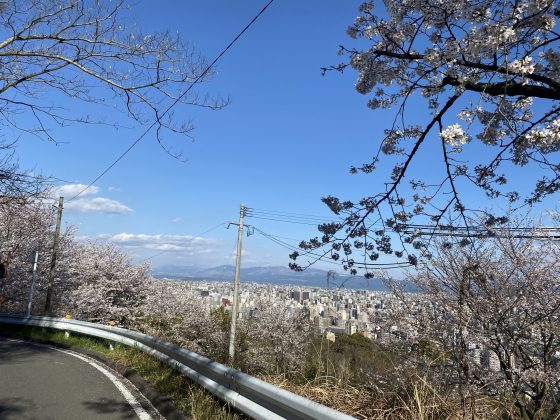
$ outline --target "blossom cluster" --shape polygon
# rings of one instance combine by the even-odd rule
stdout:
[[[523,75],[527,74],[531,74],[535,71],[535,66],[532,62],[532,57],[525,57],[520,60],[514,60],[508,64],[508,68],[511,72]]]
[[[533,146],[546,152],[558,151],[560,148],[560,119],[555,119],[550,123],[543,127],[531,130],[525,137],[525,140]]]
[[[446,144],[453,146],[461,146],[468,143],[470,139],[467,134],[459,124],[454,124],[449,126],[445,129],[441,131],[440,136]]]

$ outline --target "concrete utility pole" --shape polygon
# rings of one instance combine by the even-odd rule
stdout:
[[[233,305],[232,307],[230,336],[229,347],[229,359],[230,363],[233,363],[235,354],[235,339],[237,319],[239,310],[239,299],[240,277],[240,269],[242,248],[243,226],[245,207],[241,202],[240,209],[240,215],[238,227],[237,252],[236,259],[236,267],[234,285]]]
[[[35,253],[33,267],[32,282],[30,290],[29,299],[28,303],[26,316],[30,316],[31,315],[33,296],[35,288],[36,282],[36,273],[37,269],[38,259],[39,252],[37,250]]]
[[[60,231],[61,222],[63,207],[64,197],[59,197],[59,202],[57,216],[57,220],[54,239],[53,244],[53,248],[48,280],[47,292],[46,296],[45,309],[45,314],[48,315],[51,313],[52,305],[52,298],[54,279],[55,270],[57,254]]]

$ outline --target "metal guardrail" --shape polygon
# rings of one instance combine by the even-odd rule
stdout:
[[[142,333],[121,328],[70,319],[32,316],[28,317],[0,315],[0,324],[7,324],[43,327],[72,332],[104,339],[139,349],[174,367],[213,394],[254,419],[309,419],[342,420],[354,418],[258,379],[249,375],[163,340]]]

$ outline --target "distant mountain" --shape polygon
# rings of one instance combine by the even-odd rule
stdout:
[[[279,266],[274,266],[270,267],[247,267],[241,269],[241,282],[248,282],[281,284],[290,284],[311,287],[327,287],[327,271],[313,268],[309,268],[301,272],[297,272],[293,271],[287,267]],[[153,269],[153,275],[157,277],[167,277],[179,279],[207,280],[233,281],[235,274],[235,267],[231,265],[223,265],[211,268],[203,269],[187,266],[166,265]],[[339,274],[331,282],[330,287],[335,288],[339,286],[352,289],[382,290],[383,291],[387,290],[381,281],[377,279],[368,280],[362,277],[355,277]]]
[[[152,268],[152,274],[156,275],[163,274],[167,274],[171,275],[188,273],[200,270],[200,268],[192,265],[183,265],[168,264],[164,265]]]

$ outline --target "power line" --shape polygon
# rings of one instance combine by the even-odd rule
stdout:
[[[560,235],[529,235],[515,234],[485,233],[473,233],[469,234],[465,233],[450,233],[428,232],[419,232],[415,234],[421,236],[442,237],[465,238],[507,238],[520,239],[543,240],[556,240],[560,239]],[[411,234],[414,232],[405,232],[407,231],[401,233]]]
[[[91,182],[82,190],[67,201],[74,200],[86,191],[108,172],[134,148],[158,123],[193,87],[197,83],[199,82],[218,61],[237,41],[252,25],[265,11],[273,2],[275,0],[270,0],[223,50],[190,85],[180,96],[176,98],[173,102],[143,133],[116,159]]]
[[[257,219],[274,221],[288,223],[310,225],[316,226],[321,223],[344,223],[344,219],[334,220],[327,220],[319,216],[301,213],[294,213],[275,210],[268,210],[245,207],[245,216]],[[352,265],[358,268],[366,269],[371,268],[382,268],[386,269],[405,268],[413,265],[409,262],[371,263],[353,261]],[[282,241],[277,237],[267,233],[256,227],[253,227],[256,231],[266,238],[279,245],[291,251],[302,252],[301,248]],[[332,264],[339,265],[343,262],[325,258],[325,255],[321,255],[307,250],[304,255],[315,257],[316,261],[320,261]]]
[[[353,262],[353,265],[359,268],[382,268],[386,269],[403,268],[409,267],[412,265],[408,262],[375,263]],[[275,243],[283,247],[292,251],[302,251],[299,247],[289,244],[281,240],[277,237],[267,233],[256,227],[253,228],[263,236]],[[321,255],[312,252],[308,252],[304,255],[309,255],[317,258],[316,261],[320,261],[328,263],[338,265],[338,266],[342,263],[329,259],[325,259],[325,256]]]
[[[336,222],[344,219],[337,219],[319,216],[313,215],[306,215],[286,212],[274,211],[269,211],[255,210],[250,208],[246,211],[248,215],[262,216],[280,218],[284,218],[291,219],[312,221],[325,222]]]
[[[499,238],[508,236],[519,239],[533,239],[538,240],[543,239],[560,239],[560,227],[519,227],[515,228],[509,227],[463,226],[441,225],[411,224],[401,224],[396,225],[391,231],[400,234],[423,236],[473,238]],[[288,223],[313,226],[326,223],[335,223],[343,225],[345,221],[344,219],[334,219],[328,220],[319,216],[300,213],[294,213],[272,210],[267,210],[247,208],[247,216],[255,219],[266,220],[284,223]],[[534,234],[529,234],[526,232],[534,232]]]
[[[267,233],[256,227],[254,227],[255,230],[263,236],[270,240],[287,249],[292,251],[296,250],[300,250],[297,246],[291,245],[285,242],[280,240],[279,238]],[[314,254],[309,254],[312,255]]]
[[[276,221],[274,222],[288,223],[304,225],[317,226],[321,224],[335,223],[344,224],[344,219],[328,219],[324,217],[308,214],[284,212],[273,210],[264,210],[251,208],[247,208],[245,213],[246,217],[263,220]]]
[[[301,220],[308,220],[324,222],[334,222],[343,220],[341,219],[336,219],[320,216],[308,214],[287,212],[283,211],[258,209],[247,207],[246,209],[247,213],[245,214],[250,215],[265,216],[270,217],[285,218]]]
[[[280,222],[284,223],[288,223],[304,225],[313,226],[317,226],[321,223],[310,223],[310,222],[282,219],[272,218],[253,216],[249,215],[246,217],[250,217],[254,219],[265,220]]]
[[[512,231],[535,231],[539,230],[546,231],[560,231],[560,227],[548,227],[544,226],[540,227],[504,227],[470,226],[469,227],[465,226],[441,225],[434,225],[412,224],[399,224],[398,226],[406,228],[431,229],[439,230],[456,231],[464,231],[468,230],[470,231],[479,230]]]
[[[276,237],[265,232],[256,227],[253,227],[256,231],[266,238],[279,245],[289,250],[294,251],[301,251],[301,249],[296,246],[291,245],[281,240]],[[310,255],[315,257],[319,260],[327,263],[339,265],[339,263],[329,259],[324,259],[324,256],[310,252],[309,252],[304,255]]]
[[[446,237],[477,238],[501,238],[510,237],[520,239],[560,239],[560,227],[497,227],[471,226],[473,227],[441,225],[436,226],[426,225],[408,225],[405,224],[397,226],[394,230],[398,233],[421,236]]]

